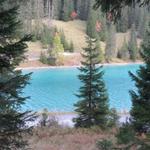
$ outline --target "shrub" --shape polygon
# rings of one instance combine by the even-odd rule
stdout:
[[[70,47],[69,46],[68,41],[67,41],[63,30],[59,32],[61,33],[60,34],[61,42],[63,45],[65,51],[68,51]]]
[[[54,35],[57,30],[57,28],[55,27],[49,28],[45,25],[43,25],[43,29],[42,29],[40,37],[40,41],[42,42],[43,46],[43,48],[48,48],[48,45],[52,45],[51,46],[53,45]]]
[[[44,109],[41,116],[41,120],[40,123],[41,127],[45,127],[47,124],[48,114],[48,110],[46,109]]]
[[[113,127],[117,126],[119,117],[117,113],[116,109],[112,108],[112,110],[111,108],[109,114],[108,127]]]
[[[71,41],[69,47],[69,52],[74,52],[74,46],[73,41]]]
[[[60,127],[60,126],[56,117],[54,116],[50,116],[47,122],[47,126],[50,127],[56,127],[54,128],[59,127]]]
[[[119,130],[119,131],[116,136],[117,138],[118,144],[129,144],[129,143],[134,141],[135,139],[135,133],[132,127],[129,123],[125,123],[127,124],[123,124],[123,125]]]
[[[55,66],[56,64],[56,60],[58,60],[54,57],[48,57],[47,60],[47,64],[50,65]]]
[[[128,60],[130,57],[129,53],[128,46],[127,42],[124,40],[124,42],[121,48],[119,49],[118,54],[118,58],[126,60]]]
[[[100,150],[112,150],[113,145],[112,141],[104,139],[105,140],[98,141],[96,144],[97,148]]]
[[[47,64],[48,62],[47,57],[45,52],[41,52],[40,57],[40,62],[44,63],[42,64]]]

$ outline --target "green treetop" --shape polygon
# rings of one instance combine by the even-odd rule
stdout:
[[[138,55],[137,39],[136,34],[135,27],[133,23],[132,27],[130,37],[129,45],[128,46],[130,54],[130,59],[134,61],[137,59]]]
[[[85,60],[81,62],[83,64],[82,65],[79,69],[81,73],[79,76],[80,81],[82,82],[82,86],[80,87],[79,94],[76,95],[79,99],[79,100],[75,105],[76,109],[74,110],[78,113],[78,117],[74,119],[75,125],[77,127],[90,127],[95,125],[103,127],[105,127],[107,122],[109,109],[108,106],[108,97],[104,82],[103,77],[104,72],[102,71],[102,67],[98,67],[97,64],[99,63],[98,58],[99,58],[99,54],[97,51],[96,44],[96,40],[93,39],[88,37],[87,39],[88,47],[84,48],[84,52],[82,55]]]
[[[65,52],[64,51],[64,48],[62,42],[61,44],[61,39],[58,33],[56,33],[53,41],[53,52],[56,57],[61,53]]]
[[[131,96],[132,100],[132,104],[131,115],[132,122],[136,131],[140,132],[144,132],[150,129],[150,24],[149,24],[145,37],[142,44],[141,55],[145,63],[144,65],[140,66],[140,68],[137,72],[137,75],[134,75],[134,74],[130,72],[130,75],[133,81],[135,81],[135,84],[137,88],[137,91],[130,91]]]
[[[21,70],[15,70],[16,66],[18,66],[21,61],[25,58],[24,54],[26,50],[27,46],[25,42],[29,41],[31,38],[28,36],[23,37],[25,38],[19,39],[15,39],[15,36],[19,27],[20,22],[17,21],[17,7],[13,7],[13,3],[9,8],[5,7],[10,4],[10,0],[0,0],[0,149],[3,150],[23,149],[25,150],[27,147],[27,143],[23,138],[23,134],[32,129],[27,126],[27,122],[33,120],[33,115],[28,111],[24,111],[22,110],[22,106],[25,102],[27,98],[22,96],[22,89],[25,87],[29,80],[30,74],[23,75]]]

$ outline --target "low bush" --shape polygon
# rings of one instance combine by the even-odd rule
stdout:
[[[112,150],[113,145],[112,141],[104,139],[105,140],[101,140],[96,143],[96,147],[100,150]]]
[[[116,109],[112,108],[113,109],[110,109],[108,123],[108,127],[116,127],[119,123],[118,124],[119,120],[118,122],[119,118],[119,117],[117,113]]]
[[[40,62],[44,63],[42,64],[47,64],[48,62],[47,57],[45,52],[41,52],[40,57]]]
[[[116,136],[117,138],[118,145],[119,144],[129,144],[130,142],[134,142],[135,138],[135,132],[132,127],[131,124],[127,123],[123,124],[123,125],[119,130],[119,131]]]

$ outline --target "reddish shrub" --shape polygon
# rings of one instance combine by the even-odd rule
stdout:
[[[73,18],[73,20],[77,18],[78,14],[76,13],[78,12],[72,11],[71,16],[70,16],[72,20]]]

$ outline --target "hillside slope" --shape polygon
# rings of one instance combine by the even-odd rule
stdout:
[[[77,20],[67,22],[56,20],[51,20],[53,21],[49,24],[50,23],[46,20],[43,20],[43,23],[49,26],[56,26],[58,30],[63,30],[65,35],[68,42],[71,41],[73,42],[75,51],[74,56],[66,56],[66,61],[65,65],[70,64],[75,65],[79,65],[80,59],[81,59],[79,53],[80,52],[82,51],[82,48],[86,47],[86,23],[85,21]],[[26,55],[27,55],[29,61],[38,61],[42,50],[43,50],[42,45],[39,41],[35,42],[29,42],[28,45],[28,51]],[[117,50],[120,49],[125,39],[128,42],[130,38],[130,31],[129,31],[125,33],[116,33],[116,48]],[[105,46],[106,46],[105,42],[101,42],[100,44],[103,51],[105,51]],[[138,46],[140,46],[141,40],[137,38]],[[122,60],[115,59],[114,62],[119,62]],[[71,58],[73,57],[74,59]],[[73,60],[75,61],[72,61]]]
[[[77,52],[81,52],[82,48],[86,46],[86,23],[85,21],[77,20],[66,22],[56,20],[52,20],[54,21],[52,22],[54,26],[56,26],[59,30],[63,30],[65,34],[67,40],[69,41],[73,41],[75,49]],[[104,51],[105,48],[105,43],[103,42],[101,42],[101,46]]]
[[[57,20],[53,20],[52,23],[52,25],[56,26],[59,30],[63,30],[68,41],[73,41],[75,48],[76,51],[81,51],[83,47],[87,46],[86,45],[86,42],[85,37],[87,36],[86,33],[86,23],[85,21],[77,20],[66,22]],[[119,49],[122,45],[124,41],[124,39],[128,42],[130,38],[130,31],[126,32],[128,33],[116,33],[116,49]],[[105,45],[107,45],[103,42],[101,42],[101,46],[103,50],[105,49]],[[140,39],[137,39],[138,45],[139,46],[141,41]]]

